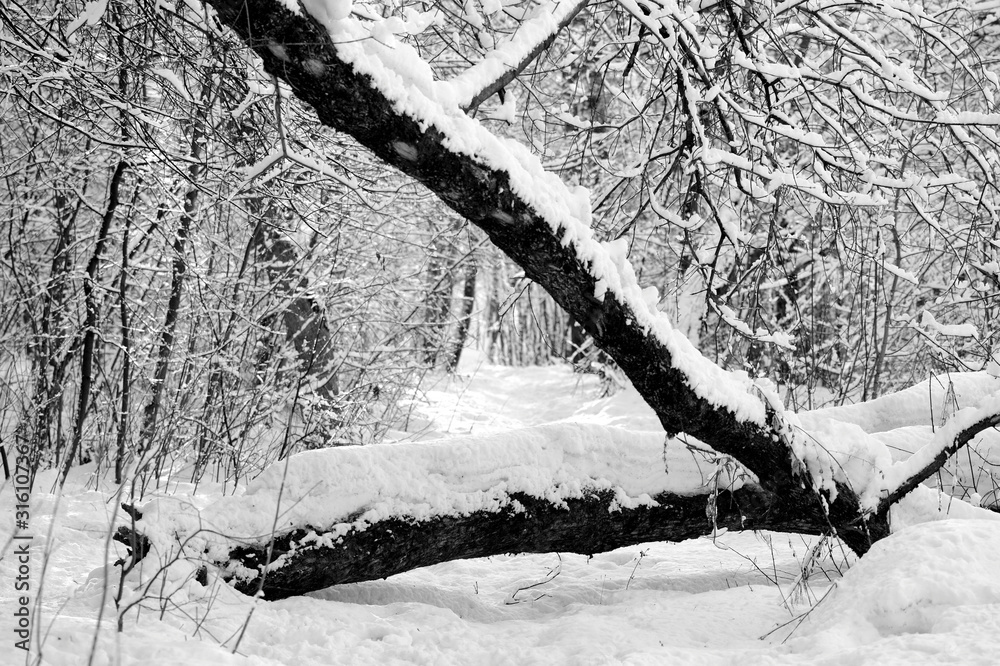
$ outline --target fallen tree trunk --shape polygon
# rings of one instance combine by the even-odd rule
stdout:
[[[760,529],[812,534],[823,531],[776,495],[755,486],[745,486],[734,491],[724,490],[711,494],[683,496],[666,493],[654,497],[655,505],[622,507],[611,490],[594,491],[560,504],[521,493],[511,494],[511,504],[496,512],[478,511],[465,515],[440,516],[425,520],[392,518],[361,528],[320,532],[310,529],[296,529],[270,541],[232,548],[228,561],[215,563],[235,589],[249,595],[259,594],[268,601],[303,594],[335,585],[375,580],[425,566],[456,560],[506,554],[559,552],[589,555],[652,541],[678,542],[729,530]],[[150,547],[142,536],[123,526],[114,537],[142,559]]]
[[[830,533],[822,514],[786,495],[764,489],[747,474],[692,443],[672,439],[664,444],[661,435],[583,424],[553,424],[490,436],[435,442],[327,449],[302,453],[267,469],[240,497],[225,498],[199,512],[184,500],[160,499],[137,511],[127,507],[133,526],[120,528],[115,538],[130,549],[128,568],[151,553],[162,564],[181,557],[214,568],[239,591],[274,600],[342,584],[383,578],[412,569],[454,560],[510,553],[566,552],[592,554],[651,541],[675,542],[713,534],[718,530],[767,530],[809,534]],[[984,406],[960,411],[939,435],[949,446],[922,447],[924,457],[939,449],[950,454],[977,434],[998,424],[998,418]],[[884,472],[905,472],[913,460],[905,460]],[[890,500],[881,509],[888,518]]]
[[[558,552],[590,555],[650,541],[677,542],[712,534],[714,530],[763,529],[811,533],[820,531],[793,508],[784,506],[778,497],[757,487],[743,487],[734,492],[722,491],[716,495],[682,496],[666,494],[655,497],[656,506],[618,507],[611,491],[592,492],[583,498],[566,500],[564,507],[522,493],[510,496],[515,503],[498,512],[477,512],[463,516],[446,516],[424,521],[389,520],[336,537],[296,530],[264,546],[233,549],[232,562],[261,573],[269,560],[281,564],[255,579],[234,581],[234,588],[251,595],[261,591],[266,599],[283,598],[340,584],[380,579],[409,570],[453,560],[505,554]]]
[[[147,556],[165,564],[181,556],[217,570],[241,592],[275,598],[317,590],[331,585],[375,579],[445,561],[509,553],[564,552],[591,554],[649,541],[681,541],[723,530],[764,529],[812,533],[824,531],[822,522],[783,496],[761,488],[748,473],[692,441],[664,440],[661,433],[562,422],[480,437],[461,437],[443,441],[348,447],[302,452],[267,469],[238,497],[226,497],[198,511],[183,499],[161,498],[137,510],[125,507],[133,522],[115,537],[129,547],[133,563]]]

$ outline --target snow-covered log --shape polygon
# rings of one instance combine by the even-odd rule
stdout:
[[[344,534],[299,529],[264,544],[236,548],[230,552],[229,568],[256,575],[233,579],[235,589],[251,595],[261,592],[265,599],[285,598],[340,584],[380,579],[421,567],[454,560],[515,553],[575,553],[589,555],[652,541],[677,542],[713,534],[714,530],[761,529],[818,534],[822,529],[804,520],[797,510],[788,511],[780,497],[754,486],[708,495],[683,496],[666,493],[652,498],[655,504],[627,507],[619,505],[612,490],[587,492],[583,497],[558,503],[521,493],[509,495],[510,504],[497,511],[479,511],[464,515],[442,516],[416,521],[390,517],[363,530],[353,529]],[[266,566],[271,561],[281,565],[273,568]],[[714,521],[707,509],[716,511]]]
[[[506,554],[559,552],[590,555],[632,545],[655,541],[678,542],[732,530],[769,530],[813,534],[823,531],[781,502],[781,497],[755,486],[691,496],[658,494],[651,503],[626,508],[618,503],[612,490],[588,491],[582,497],[557,503],[522,493],[509,494],[507,506],[495,511],[478,510],[469,514],[440,516],[419,520],[390,516],[362,529],[320,531],[298,528],[265,542],[235,546],[223,562],[206,562],[206,566],[218,567],[236,590],[270,600],[304,594],[336,585],[381,579],[403,572],[449,561]],[[123,527],[114,538],[144,558],[150,543],[142,536]]]
[[[321,589],[330,585],[371,580],[446,561],[508,553],[563,552],[591,554],[650,541],[681,541],[723,530],[772,530],[807,534],[828,533],[830,525],[785,494],[764,490],[747,471],[684,437],[664,440],[662,432],[638,432],[593,425],[562,422],[489,436],[307,451],[272,466],[253,482],[242,496],[225,498],[202,509],[168,496],[130,512],[136,522],[115,537],[131,549],[133,563],[147,557],[155,569],[179,558],[215,571],[240,591],[273,599]],[[920,459],[948,454],[1000,420],[982,405],[962,410],[910,459],[876,471],[916,486],[911,469],[926,470]],[[826,425],[815,419],[816,432],[832,432],[846,439],[868,436],[856,425],[824,418]],[[905,493],[896,488],[897,496],[882,497],[882,513]]]
[[[643,433],[593,425],[553,424],[485,437],[466,437],[443,441],[340,448],[304,452],[271,467],[253,482],[243,496],[226,498],[200,510],[170,497],[143,506],[133,529],[122,529],[117,538],[135,552],[134,561],[146,556],[158,566],[180,556],[218,572],[240,591],[272,599],[309,592],[337,584],[371,580],[446,561],[510,553],[565,552],[592,554],[649,541],[680,541],[728,530],[765,529],[817,534],[826,528],[782,496],[761,489],[742,469],[678,440],[663,441],[662,432]]]

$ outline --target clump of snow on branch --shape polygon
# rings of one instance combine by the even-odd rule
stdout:
[[[802,417],[788,416],[797,427],[797,435],[791,442],[792,451],[809,472],[809,477],[818,489],[834,490],[834,481],[847,485],[853,489],[863,507],[874,507],[886,489],[883,471],[892,465],[892,457],[887,447],[856,425],[821,417]]]
[[[84,25],[91,26],[95,26],[101,19],[107,10],[108,0],[92,0],[87,2],[82,13],[67,26],[65,30],[65,34],[70,36]]]
[[[755,331],[751,329],[748,324],[739,318],[737,314],[728,306],[716,303],[710,298],[710,302],[720,318],[744,336],[761,342],[770,343],[788,350],[794,350],[795,337],[784,331],[769,332],[766,328],[760,327]]]
[[[978,338],[979,334],[975,325],[971,324],[957,324],[951,325],[941,324],[930,312],[925,310],[922,314],[920,322],[921,326],[929,330],[934,334],[956,337],[965,337]]]

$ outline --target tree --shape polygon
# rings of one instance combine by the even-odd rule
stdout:
[[[589,195],[554,176],[525,147],[498,137],[468,115],[487,94],[498,94],[532,63],[561,29],[572,37],[597,29],[577,4],[543,3],[504,44],[448,85],[436,83],[414,47],[391,34],[417,28],[420,19],[350,14],[351,4],[307,2],[297,11],[276,0],[206,0],[218,15],[325,124],[350,135],[384,161],[420,182],[481,231],[579,322],[654,408],[669,437],[684,433],[738,462],[754,479],[751,490],[733,492],[731,509],[716,514],[732,528],[760,527],[836,535],[859,555],[889,533],[888,510],[977,434],[1000,424],[1000,392],[985,396],[979,407],[960,410],[932,442],[908,460],[888,468],[869,437],[851,455],[865,455],[867,473],[848,473],[849,461],[827,452],[784,406],[772,386],[708,362],[656,309],[657,294],[640,288],[623,239],[600,244],[593,236]],[[889,12],[863,6],[782,6],[780,17],[767,5],[722,3],[694,8],[624,0],[607,10],[636,31],[621,79],[636,68],[659,63],[660,96],[635,113],[639,123],[651,107],[667,147],[635,166],[641,182],[622,177],[622,188],[634,187],[638,205],[690,236],[710,220],[717,228],[714,256],[703,257],[705,247],[691,246],[710,286],[724,272],[735,285],[746,279],[742,253],[787,272],[790,285],[799,280],[794,257],[774,262],[775,243],[787,243],[789,229],[834,212],[883,244],[872,251],[881,270],[875,289],[895,293],[899,279],[910,279],[898,242],[894,264],[886,259],[884,234],[896,237],[907,214],[952,240],[965,233],[962,248],[981,247],[995,224],[995,177],[986,152],[996,148],[991,95],[970,97],[971,89],[996,80],[941,33],[925,11],[910,7]],[[395,543],[364,569],[376,576],[451,557],[538,548],[578,548],[585,552],[650,538],[679,538],[706,531],[704,496],[690,505],[667,495],[654,498],[666,512],[621,508],[609,531],[628,537],[604,540],[590,532],[572,539],[519,539],[521,514],[444,516],[431,523],[389,521],[342,536],[339,565],[354,564],[382,538]],[[277,553],[298,577],[330,564],[317,554],[313,524],[230,552],[227,556],[263,571]],[[943,50],[956,69],[954,96],[940,92],[942,71],[916,73],[885,43],[860,34],[881,35],[894,20],[920,35],[930,51]],[[606,514],[613,498],[598,492],[562,513],[532,497],[511,496],[544,526],[564,525],[568,534]],[[789,344],[782,331],[749,327],[715,292],[709,302],[719,317],[755,343]],[[876,354],[884,364],[887,329],[899,300],[892,294],[874,320]],[[770,211],[761,246],[746,242],[756,235],[741,228],[740,209]],[[932,158],[912,149],[910,127],[923,128],[919,140],[935,147]],[[586,97],[596,121],[607,119],[602,93]],[[864,396],[881,392],[880,368],[864,382]],[[785,292],[782,319],[797,306],[795,288]],[[972,224],[957,232],[946,218],[972,215]],[[482,535],[493,531],[514,536],[483,546]],[[287,593],[288,582],[278,573],[274,594]],[[926,171],[910,173],[909,162],[922,158]],[[269,573],[244,589],[267,584]],[[806,233],[814,245],[822,228]]]

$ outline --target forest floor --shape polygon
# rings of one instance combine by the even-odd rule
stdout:
[[[51,472],[40,476],[31,500],[30,541],[10,539],[13,519],[0,523],[0,543],[5,546],[0,568],[0,664],[24,663],[27,655],[14,647],[20,603],[17,548],[30,542],[31,661],[51,664],[319,665],[324,664],[865,664],[996,664],[1000,658],[1000,525],[994,514],[957,503],[942,506],[940,512],[908,509],[910,525],[876,545],[859,563],[837,546],[812,551],[815,540],[779,533],[728,533],[678,544],[650,543],[596,555],[518,555],[452,562],[402,574],[386,580],[335,587],[306,596],[273,602],[255,601],[221,585],[208,588],[192,583],[173,589],[165,602],[154,588],[141,599],[130,589],[123,598],[140,602],[141,611],[127,614],[122,632],[116,631],[117,570],[110,565],[123,550],[108,539],[116,513],[113,485],[94,480],[91,467],[74,471],[60,496],[49,493]],[[564,421],[611,425],[641,431],[659,430],[655,417],[632,390],[622,389],[603,399],[598,379],[563,367],[511,368],[468,366],[459,377],[436,377],[414,398],[407,421],[391,434],[398,440],[501,433],[520,427]],[[170,482],[169,492],[204,507],[223,494],[222,485]],[[13,518],[14,490],[9,480],[0,489],[0,507]]]

